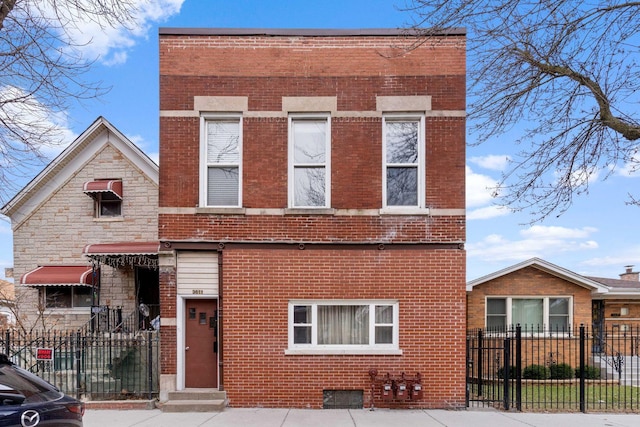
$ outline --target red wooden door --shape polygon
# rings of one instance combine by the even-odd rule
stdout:
[[[186,301],[185,338],[185,388],[218,388],[217,328],[217,301],[208,299],[194,299]]]

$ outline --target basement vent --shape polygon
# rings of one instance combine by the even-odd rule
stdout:
[[[363,409],[363,390],[323,390],[323,409]]]

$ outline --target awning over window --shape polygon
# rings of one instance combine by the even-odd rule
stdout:
[[[157,268],[157,261],[160,244],[157,240],[152,242],[131,242],[109,243],[102,243],[86,245],[83,250],[83,254],[92,259],[99,262],[116,268],[126,266],[143,266],[153,268]]]
[[[84,183],[83,188],[84,193],[90,195],[94,195],[97,193],[104,193],[108,192],[111,193],[120,199],[122,199],[123,189],[122,180],[96,180]]]
[[[99,271],[96,269],[96,277],[93,276],[93,268],[90,266],[64,266],[57,265],[53,266],[41,266],[23,275],[20,280],[20,284],[24,285],[33,286],[97,286],[99,278]]]

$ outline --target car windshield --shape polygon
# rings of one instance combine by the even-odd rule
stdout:
[[[0,404],[15,404],[48,401],[59,399],[63,394],[45,381],[33,374],[13,365],[7,364],[0,364]]]

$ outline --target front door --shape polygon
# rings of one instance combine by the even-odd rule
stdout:
[[[212,299],[186,299],[185,326],[185,388],[218,388],[217,329],[217,301]]]

